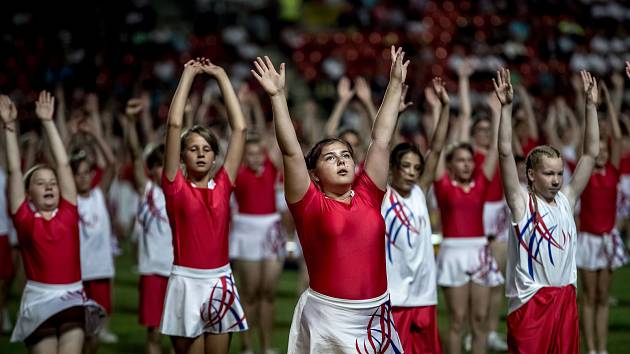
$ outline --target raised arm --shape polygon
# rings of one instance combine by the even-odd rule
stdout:
[[[241,163],[244,151],[247,129],[247,125],[236,94],[225,71],[220,67],[211,63],[209,59],[204,59],[201,63],[201,67],[204,72],[216,79],[222,94],[225,102],[228,120],[231,130],[231,132],[223,166],[232,182],[236,180],[238,169]]]
[[[285,196],[288,203],[294,203],[300,201],[307,191],[311,182],[304,157],[292,122],[290,117],[286,100],[285,71],[285,63],[280,64],[279,71],[277,71],[269,58],[265,56],[264,60],[260,57],[254,62],[255,70],[251,70],[252,75],[255,77],[270,97],[273,113],[275,131],[279,147],[282,153],[284,170],[285,186]]]
[[[590,179],[595,163],[595,159],[599,153],[599,130],[597,114],[598,92],[597,83],[596,79],[592,77],[590,73],[586,71],[580,71],[584,89],[585,105],[585,125],[583,153],[579,159],[575,170],[569,183],[563,190],[569,201],[573,207]]]
[[[625,82],[623,76],[617,72],[613,72],[612,77],[611,75],[611,80],[613,87],[611,94],[612,103],[616,113],[619,114],[621,111],[623,100]]]
[[[515,223],[522,219],[525,214],[526,208],[526,197],[520,186],[517,168],[512,148],[512,121],[511,123],[512,112],[513,90],[509,70],[502,68],[497,74],[497,80],[493,79],[493,83],[497,98],[501,104],[501,109],[499,127],[498,150],[501,175],[506,201],[512,213],[512,219]]]
[[[441,153],[445,144],[449,121],[449,107],[450,101],[443,80],[439,77],[432,79],[434,92],[439,99],[440,105],[440,114],[438,123],[434,133],[431,139],[430,149],[427,155],[425,164],[421,177],[420,175],[419,185],[425,194],[428,192],[431,185],[436,178],[437,168]]]
[[[561,149],[563,144],[557,132],[558,126],[557,122],[558,114],[558,104],[554,102],[549,108],[547,112],[547,116],[543,127],[548,144],[558,149]]]
[[[441,113],[442,107],[440,100],[436,95],[434,90],[431,86],[427,86],[424,90],[424,94],[426,101],[429,106],[431,112],[427,115],[427,119],[423,119],[422,123],[426,133],[427,137],[431,137],[436,129],[439,119]]]
[[[125,117],[122,121],[122,124],[126,141],[129,147],[133,161],[133,166],[134,178],[137,190],[141,194],[143,193],[148,179],[145,172],[145,165],[142,153],[142,149],[140,145],[136,127],[136,122],[143,109],[142,99],[130,99],[127,103],[125,111]]]
[[[5,154],[6,152],[8,179],[8,204],[11,214],[15,214],[20,206],[25,200],[25,189],[23,181],[23,177],[20,164],[20,158],[17,134],[17,110],[14,104],[8,96],[0,95],[0,115],[2,119],[3,134],[6,145]]]
[[[67,125],[66,108],[65,92],[62,84],[58,83],[55,89],[55,95],[57,103],[57,108],[55,112],[55,120],[61,139],[67,144],[70,140],[70,136]]]
[[[528,137],[537,141],[539,140],[539,135],[536,118],[531,100],[529,94],[523,85],[519,84],[516,88],[517,93],[521,100],[525,114],[528,130]]]
[[[383,190],[386,188],[389,169],[389,145],[396,127],[398,114],[398,110],[403,87],[406,77],[409,61],[403,62],[404,58],[404,53],[400,47],[396,50],[392,45],[391,52],[392,62],[390,72],[390,78],[383,101],[377,115],[372,129],[371,142],[367,151],[365,165],[365,170],[376,186]]]
[[[611,95],[608,90],[606,84],[602,81],[600,81],[602,91],[606,105],[608,113],[609,122],[612,134],[611,138],[610,161],[615,168],[619,169],[620,165],[621,155],[621,142],[622,136],[621,129],[619,123],[618,114],[613,101]]]
[[[79,126],[80,131],[91,136],[94,140],[97,150],[103,158],[104,162],[104,173],[99,186],[106,195],[115,177],[116,169],[114,155],[110,145],[102,134],[102,130],[100,128],[100,122],[96,120],[99,116],[96,116],[86,121]]]
[[[356,95],[365,108],[369,116],[370,120],[370,124],[373,124],[377,114],[377,111],[372,99],[372,92],[370,86],[368,82],[365,78],[361,77],[357,77],[354,84]]]
[[[72,171],[70,166],[68,157],[63,143],[53,121],[54,106],[55,100],[53,96],[48,91],[42,91],[36,104],[36,114],[43,126],[51,148],[56,165],[56,171],[61,197],[75,206],[77,202],[77,195],[75,183]]]
[[[172,100],[168,116],[167,129],[165,146],[164,169],[164,174],[170,182],[174,180],[180,165],[180,151],[181,153],[180,137],[182,129],[184,111],[189,91],[196,75],[202,72],[201,65],[197,60],[191,60],[185,64],[184,71]]]
[[[337,135],[337,130],[339,126],[343,113],[355,93],[351,88],[351,82],[347,77],[343,77],[337,84],[337,90],[338,100],[335,105],[333,110],[326,124],[325,129],[327,136],[332,137]]]
[[[462,60],[460,64],[457,68],[459,93],[460,97],[460,113],[459,117],[457,141],[462,142],[469,142],[470,138],[471,118],[472,112],[470,96],[470,77],[474,72],[472,64],[469,60]]]
[[[491,108],[491,127],[490,144],[486,154],[482,168],[484,174],[489,181],[493,179],[494,177],[498,160],[498,134],[502,105],[499,99],[495,95],[488,97],[489,104]],[[508,70],[506,75],[510,76]]]

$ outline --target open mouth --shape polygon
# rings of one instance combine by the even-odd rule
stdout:
[[[337,174],[342,176],[346,176],[349,173],[347,169],[341,169],[339,170],[338,170]]]
[[[53,193],[46,193],[43,195],[44,199],[53,199],[54,197]]]

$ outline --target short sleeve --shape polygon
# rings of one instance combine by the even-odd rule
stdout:
[[[317,197],[320,192],[311,180],[309,186],[304,196],[298,201],[294,203],[287,203],[290,211],[297,224],[302,222],[302,218],[308,208]]]
[[[21,205],[19,207],[15,214],[12,215],[12,218],[14,225],[19,225],[23,224],[28,223],[32,220],[34,216],[34,212],[29,207],[27,199],[25,198]]]
[[[364,172],[359,175],[358,181],[355,185],[354,189],[358,196],[366,201],[371,207],[376,208],[380,210],[382,203],[383,198],[386,192],[385,190],[381,190],[373,181],[368,174]]]
[[[65,222],[69,224],[74,224],[75,222],[78,226],[79,220],[78,207],[72,204],[63,198],[61,197],[56,218],[58,217]]]
[[[451,183],[450,179],[447,173],[443,173],[445,174],[440,179],[435,181],[434,184],[434,192],[437,200],[443,200],[444,197],[447,192],[449,187]]]
[[[214,183],[215,181],[216,185],[215,189],[218,188],[223,191],[225,191],[228,196],[229,196],[235,187],[235,184],[231,182],[227,172],[224,167],[221,167],[216,174],[214,178]]]
[[[186,183],[182,173],[181,168],[178,168],[177,172],[173,181],[169,181],[164,172],[162,175],[162,179],[161,184],[165,195],[172,195],[176,194],[181,191],[184,184]]]

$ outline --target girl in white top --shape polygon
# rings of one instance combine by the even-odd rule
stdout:
[[[568,185],[563,186],[563,162],[559,151],[549,146],[540,146],[531,151],[527,157],[526,164],[528,191],[523,190],[519,182],[517,169],[512,149],[511,119],[513,92],[508,69],[501,69],[494,84],[497,96],[502,104],[499,137],[499,150],[501,174],[506,200],[511,210],[514,231],[509,240],[506,293],[508,300],[508,343],[510,352],[531,353],[555,352],[560,353],[579,353],[578,319],[575,288],[577,277],[575,258],[577,237],[573,214],[576,202],[590,178],[599,150],[599,134],[596,105],[598,101],[597,81],[586,71],[581,72],[586,100],[586,110],[584,152],[580,158],[572,178]]]
[[[431,240],[432,232],[425,196],[433,183],[437,164],[446,138],[449,116],[449,99],[441,78],[434,78],[433,85],[440,107],[438,124],[431,144],[431,148],[425,160],[417,146],[406,143],[398,144],[390,153],[390,163],[391,181],[384,198],[381,210],[386,226],[385,242],[387,275],[392,305],[393,316],[404,350],[410,353],[441,353],[441,346],[437,323],[437,288],[435,259]],[[400,108],[404,108],[404,95],[402,95]]]

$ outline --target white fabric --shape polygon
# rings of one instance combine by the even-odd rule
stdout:
[[[139,235],[138,244],[138,267],[140,274],[146,275],[155,274],[169,277],[173,263],[173,251],[171,230],[166,210],[164,193],[161,188],[150,181],[147,181],[138,211],[137,218],[142,230]]]
[[[535,208],[534,199],[530,196],[528,202],[525,215],[515,226],[508,241],[508,247],[506,295],[508,299],[509,314],[513,312],[532,298],[540,288],[549,286],[560,287],[571,284],[575,286],[577,280],[576,257],[577,235],[572,209],[564,193],[558,192],[555,198],[555,205],[548,204],[543,199],[536,197],[539,216],[536,230],[534,230],[535,218]]]
[[[8,235],[14,232],[11,219],[9,213],[8,201],[7,196],[7,177],[3,169],[0,167],[0,235]]]
[[[284,235],[281,231],[281,222],[280,214],[276,213],[263,215],[241,214],[235,213],[232,217],[232,222],[230,228],[229,253],[230,259],[250,261],[275,260],[285,258],[285,245],[286,241]]]
[[[275,194],[276,210],[279,212],[283,212],[288,211],[288,205],[286,201],[283,185],[279,183],[276,186],[275,190]]]
[[[437,258],[437,284],[446,287],[456,287],[464,285],[470,281],[472,281],[481,286],[492,287],[500,285],[504,283],[504,279],[499,270],[498,265],[495,259],[492,255],[486,237],[469,237],[465,238],[455,237],[446,237],[441,243]]]
[[[101,188],[97,187],[92,189],[87,197],[78,196],[77,204],[80,221],[81,260],[82,280],[88,280],[113,278],[114,274],[114,269],[111,238],[112,238],[112,232],[110,218]]]
[[[408,307],[437,305],[436,266],[431,239],[432,235],[430,220],[424,193],[418,186],[414,185],[408,197],[403,197],[392,188],[388,187],[382,204],[381,211],[385,221],[386,230],[385,239],[387,276],[392,305]]]
[[[500,200],[502,201],[484,202],[483,220],[484,230],[487,235],[493,235],[497,241],[507,241],[511,223],[511,219],[509,208],[504,200]]]
[[[295,309],[289,335],[288,354],[322,354],[326,353],[345,354],[397,354],[404,352],[394,324],[389,297],[387,293],[377,298],[365,300],[346,300],[329,297],[318,293],[309,288],[301,296]]]
[[[45,284],[28,280],[23,292],[17,320],[11,338],[11,342],[15,342],[22,341],[30,335],[46,320],[56,314],[66,309],[76,306],[86,306],[86,334],[92,335],[98,332],[104,323],[106,316],[105,310],[99,305],[93,301],[87,299],[81,282],[69,284]]]
[[[630,175],[621,175],[618,185],[617,204],[617,218],[618,220],[626,218],[630,216]]]
[[[216,334],[246,331],[248,327],[230,266],[228,264],[222,267],[214,269],[197,269],[174,265],[169,280],[167,288],[160,328],[160,332],[166,335],[194,338],[204,333],[212,333]]]
[[[628,263],[628,254],[618,232],[615,228],[612,233],[601,235],[596,235],[585,232],[580,232],[578,236],[576,256],[576,264],[578,268],[589,270],[612,269],[616,269]]]
[[[108,194],[108,198],[110,209],[112,212],[112,219],[121,226],[123,230],[128,230],[131,228],[137,213],[137,209],[136,207],[140,201],[140,197],[131,183],[125,179],[116,178],[111,185]],[[117,235],[120,236],[127,236],[125,235]]]

